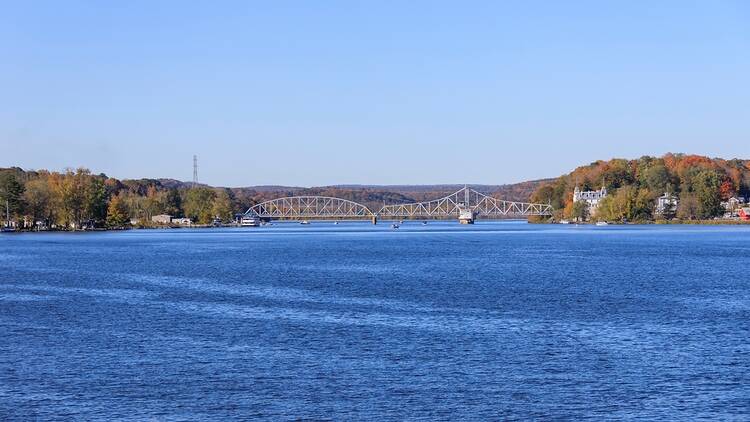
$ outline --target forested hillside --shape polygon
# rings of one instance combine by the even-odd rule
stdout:
[[[8,202],[12,221],[42,222],[63,228],[127,226],[132,219],[147,225],[153,215],[162,214],[188,217],[199,223],[207,223],[216,217],[226,220],[260,202],[278,197],[304,194],[333,196],[356,201],[376,210],[384,204],[413,202],[434,199],[453,192],[463,185],[366,186],[348,185],[311,188],[272,186],[240,188],[221,188],[191,184],[171,179],[119,180],[81,168],[64,172],[26,171],[19,168],[0,169],[0,206]],[[510,200],[552,203],[558,219],[581,217],[581,207],[573,207],[572,193],[576,185],[585,190],[594,190],[605,186],[609,193],[596,210],[596,218],[609,221],[644,221],[658,218],[709,219],[719,216],[726,210],[720,204],[733,196],[750,197],[750,160],[727,160],[694,155],[668,154],[662,157],[643,157],[634,160],[616,159],[591,163],[558,178],[507,185],[477,185],[472,187],[496,197]],[[656,198],[665,193],[674,194],[680,201],[673,215],[655,215]]]
[[[532,199],[539,202],[550,202],[557,211],[557,219],[581,217],[582,208],[573,206],[573,191],[577,185],[583,190],[595,190],[605,186],[608,190],[608,195],[599,206],[595,214],[598,219],[610,221],[639,221],[652,220],[658,217],[655,212],[656,198],[666,193],[674,194],[680,200],[674,215],[667,215],[666,218],[677,218],[686,220],[715,218],[726,212],[720,203],[734,196],[747,197],[750,192],[750,160],[710,158],[696,155],[668,154],[661,157],[645,156],[635,160],[617,159],[596,162],[578,168],[573,171],[539,187],[533,194]]]

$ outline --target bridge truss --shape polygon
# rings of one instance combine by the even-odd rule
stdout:
[[[258,204],[250,208],[245,214],[250,214],[265,219],[286,219],[355,218],[374,218],[374,213],[365,206],[355,202],[339,198],[319,196],[296,196],[274,199]]]
[[[256,205],[247,210],[245,214],[265,219],[326,219],[369,218],[374,222],[380,218],[431,218],[449,218],[468,213],[473,217],[495,218],[510,217],[543,216],[552,215],[553,207],[548,204],[531,203],[508,201],[494,198],[467,187],[442,198],[417,203],[385,205],[375,214],[367,206],[341,198],[318,196],[297,196],[274,199]]]
[[[531,203],[507,201],[488,196],[468,187],[464,187],[458,191],[445,197],[430,201],[407,204],[385,205],[379,211],[378,216],[382,218],[435,218],[457,216],[466,211],[471,211],[473,215],[486,217],[537,216],[552,215],[553,208],[548,204]]]

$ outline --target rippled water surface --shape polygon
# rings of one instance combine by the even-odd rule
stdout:
[[[423,419],[427,420],[559,418],[750,419],[750,228],[663,226],[588,227],[531,225],[511,222],[481,222],[472,227],[448,222],[423,225],[408,221],[397,231],[384,224],[315,222],[307,227],[289,223],[254,229],[143,231],[75,234],[17,234],[0,236],[0,419],[336,419]]]

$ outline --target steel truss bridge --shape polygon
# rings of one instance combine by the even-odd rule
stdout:
[[[508,201],[494,198],[467,187],[445,197],[429,201],[405,204],[384,205],[379,211],[374,212],[364,205],[340,198],[320,196],[298,196],[278,198],[260,203],[248,209],[244,215],[256,217],[267,221],[275,219],[303,220],[312,219],[371,219],[374,224],[379,219],[423,219],[458,218],[463,222],[471,222],[478,217],[491,218],[541,216],[552,216],[553,207],[548,204],[531,203]]]

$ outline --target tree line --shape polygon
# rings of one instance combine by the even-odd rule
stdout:
[[[556,209],[555,218],[586,218],[588,210],[584,203],[573,203],[573,192],[576,186],[583,190],[598,190],[603,186],[607,188],[608,194],[600,203],[595,211],[597,219],[609,221],[646,221],[660,219],[674,219],[689,220],[712,219],[726,213],[722,203],[735,196],[747,197],[750,193],[750,160],[726,160],[695,155],[667,154],[661,157],[645,156],[634,160],[616,159],[595,162],[578,168],[573,171],[539,187],[531,197],[534,202],[548,202]],[[659,214],[656,208],[657,198],[667,193],[679,200],[675,209],[668,208]]]
[[[231,190],[223,188],[198,187],[166,187],[156,180],[131,180],[121,181],[103,174],[95,175],[85,168],[71,169],[61,172],[36,171],[26,172],[17,168],[0,170],[0,201],[4,221],[7,207],[11,220],[19,227],[31,228],[39,224],[60,229],[103,228],[124,227],[130,225],[149,226],[154,215],[167,214],[177,217],[186,217],[199,224],[208,224],[215,220],[230,221],[239,205]]]
[[[235,213],[243,212],[260,202],[285,196],[304,195],[332,196],[361,203],[376,211],[384,204],[416,202],[423,196],[434,198],[436,194],[428,192],[422,194],[406,195],[381,189],[328,187],[308,188],[224,188],[201,185],[196,186],[171,179],[131,179],[121,180],[102,174],[94,174],[86,168],[71,169],[61,172],[53,172],[45,170],[29,171],[15,167],[0,169],[0,207],[5,221],[5,205],[7,200],[11,220],[19,227],[34,228],[37,224],[62,230],[75,230],[83,228],[121,228],[131,226],[152,226],[152,217],[161,214],[189,218],[197,224],[210,224],[217,218],[224,222],[232,220]]]

